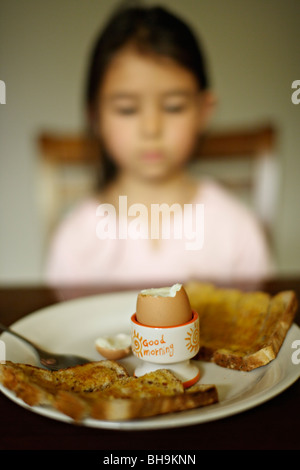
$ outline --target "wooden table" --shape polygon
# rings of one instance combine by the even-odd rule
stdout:
[[[126,455],[126,451],[135,455],[140,449],[153,453],[183,452],[193,454],[201,450],[242,449],[299,449],[300,397],[300,379],[278,396],[248,411],[215,421],[179,428],[143,431],[120,431],[92,428],[60,422],[34,413],[19,406],[0,393],[0,450],[97,450],[97,462],[101,463],[100,455],[117,455],[118,450]],[[8,325],[36,310],[58,302],[57,292],[46,287],[21,286],[7,287],[1,286],[0,291],[0,321]],[[300,278],[296,279],[276,279],[259,286],[271,294],[287,289],[295,290],[300,300]],[[76,297],[102,291],[91,287],[91,289],[75,289],[69,291],[72,297]],[[300,315],[298,310],[295,321],[300,326]],[[249,290],[252,286],[243,286]]]

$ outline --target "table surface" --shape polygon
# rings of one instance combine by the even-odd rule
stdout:
[[[0,450],[86,450],[135,451],[139,450],[166,451],[182,451],[236,449],[299,449],[300,395],[300,380],[297,380],[294,384],[279,395],[256,407],[232,416],[201,424],[170,429],[137,431],[119,431],[86,427],[58,421],[39,415],[19,406],[0,392]],[[59,302],[59,291],[43,286],[0,286],[0,321],[8,326],[21,318],[39,309]],[[269,280],[256,287],[272,294],[284,290],[294,290],[300,300],[300,278]],[[93,288],[68,289],[69,298],[74,298],[102,292],[102,289]],[[300,313],[298,309],[294,322],[300,325]],[[253,286],[243,285],[246,290],[253,290]]]

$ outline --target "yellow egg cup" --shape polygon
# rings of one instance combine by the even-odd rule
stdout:
[[[196,383],[200,377],[200,369],[191,360],[198,352],[200,348],[200,334],[199,317],[197,312],[193,311],[192,319],[184,324],[168,327],[156,327],[143,325],[137,321],[135,313],[131,318],[131,345],[133,354],[140,360],[140,364],[135,368],[134,375],[138,377],[146,373],[154,371],[158,369],[170,369],[182,382],[184,387],[188,387]]]

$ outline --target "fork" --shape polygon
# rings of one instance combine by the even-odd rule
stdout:
[[[26,343],[33,348],[38,356],[40,364],[46,368],[53,371],[66,368],[75,366],[85,364],[92,361],[85,358],[70,354],[55,354],[51,352],[43,350],[38,346],[28,339],[24,337],[10,328],[0,323],[0,330],[4,331],[13,335],[19,339]]]

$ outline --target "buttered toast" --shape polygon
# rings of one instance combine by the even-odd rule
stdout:
[[[95,419],[118,420],[126,420],[149,417],[168,413],[181,411],[209,405],[218,401],[218,395],[215,385],[196,385],[185,391],[182,384],[169,370],[161,369],[154,372],[148,373],[140,377],[129,377],[113,384],[102,391],[89,394],[76,394],[62,391],[58,394],[55,407],[77,421],[89,416]]]
[[[31,406],[38,405],[52,405],[59,391],[71,391],[75,393],[88,393],[102,390],[109,385],[126,377],[128,377],[128,373],[122,365],[114,361],[107,360],[103,360],[55,371],[51,371],[31,365],[19,363],[15,363],[8,361],[4,364],[0,364],[0,382],[5,387],[11,390],[26,403]]]
[[[192,308],[198,312],[200,320],[200,349],[196,359],[210,361],[227,368],[248,371],[267,364],[276,357],[296,314],[297,306],[297,299],[294,291],[285,291],[272,296],[264,292],[245,292],[235,289],[226,289],[218,288],[211,284],[196,282],[190,282],[185,286]]]
[[[190,409],[208,405],[219,401],[215,385],[196,385],[185,391],[181,381],[176,378],[172,372],[162,369],[137,378],[130,376],[124,368],[114,361],[100,361],[57,371],[49,371],[33,366],[8,362],[0,365],[0,382],[7,388],[11,390],[27,404],[40,406],[49,405],[78,422],[88,417],[104,420],[126,420],[142,418]]]

